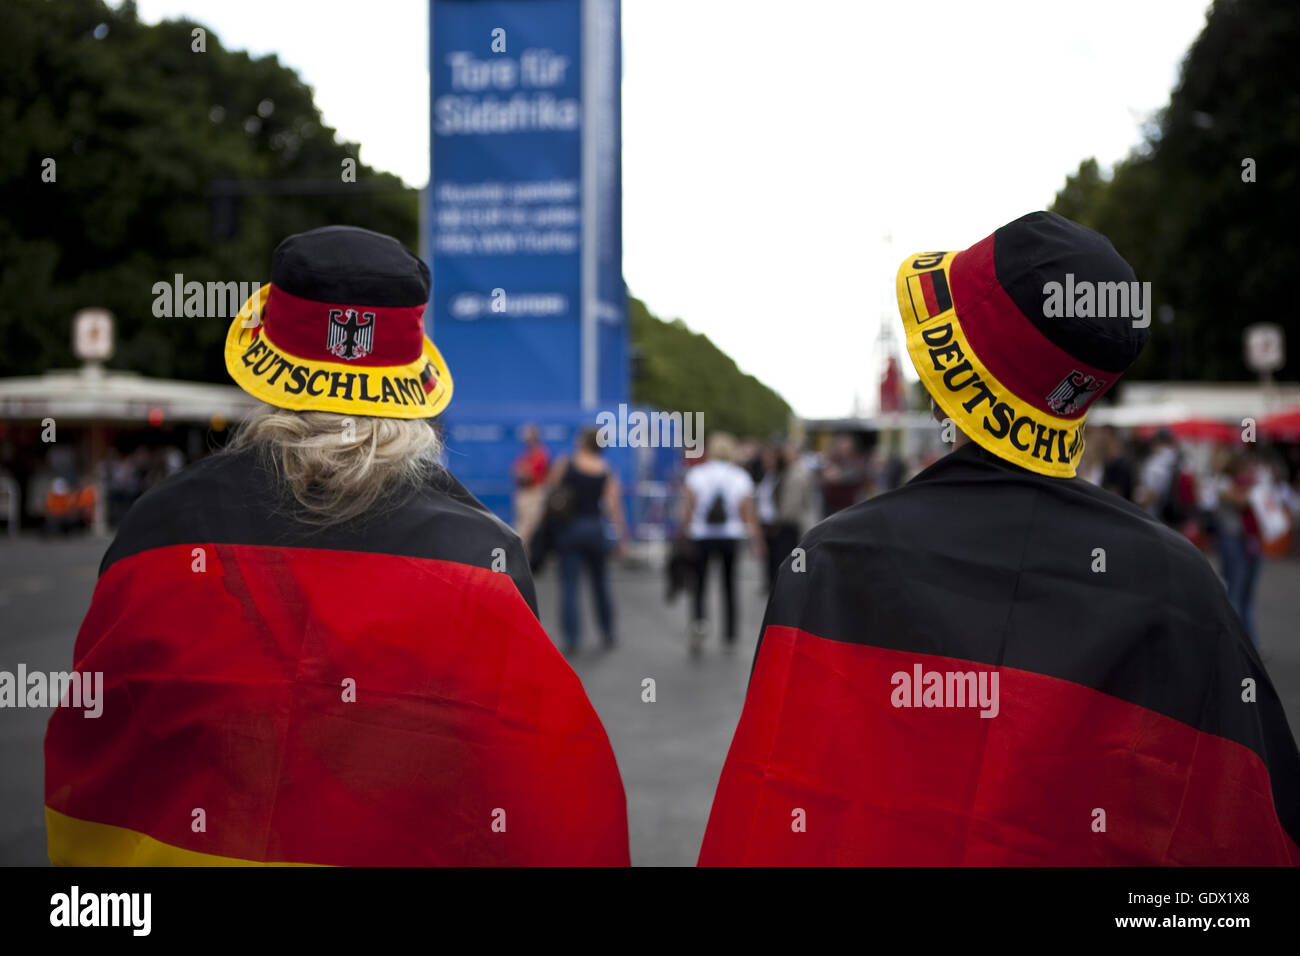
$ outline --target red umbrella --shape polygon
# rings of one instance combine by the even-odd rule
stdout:
[[[1259,423],[1259,431],[1261,435],[1275,441],[1282,441],[1293,442],[1300,441],[1300,407],[1270,415],[1264,418]]]
[[[1232,442],[1240,440],[1240,426],[1234,424],[1212,419],[1193,418],[1174,422],[1164,426],[1149,425],[1140,427],[1136,430],[1139,437],[1143,439],[1149,439],[1162,427],[1167,428],[1175,437],[1186,440],[1197,440],[1221,442]]]

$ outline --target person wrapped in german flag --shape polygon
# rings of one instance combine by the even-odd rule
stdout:
[[[266,405],[246,422],[228,449],[200,461],[152,490],[131,508],[104,559],[94,596],[74,647],[77,671],[103,674],[103,714],[90,721],[68,709],[55,710],[46,736],[46,815],[50,861],[70,865],[224,865],[629,864],[625,794],[609,740],[578,679],[538,623],[533,582],[518,538],[438,465],[441,447],[430,422],[450,401],[453,383],[442,357],[424,332],[422,316],[430,292],[428,267],[393,238],[350,227],[331,227],[289,237],[274,252],[270,281],[231,324],[224,353],[233,380]]]
[[[1300,758],[1277,693],[1211,567],[1188,541],[1126,501],[1077,478],[1087,409],[1133,362],[1149,336],[1150,294],[1105,237],[1051,213],[1021,217],[965,251],[919,253],[904,261],[895,283],[908,352],[956,448],[903,487],[849,508],[812,529],[783,565],[768,606],[743,712],[721,775],[700,856],[700,864],[1056,865],[1300,865]]]

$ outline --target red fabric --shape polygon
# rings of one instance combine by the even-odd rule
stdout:
[[[1259,423],[1259,431],[1261,435],[1275,441],[1295,442],[1300,440],[1300,407],[1264,417]]]
[[[937,298],[934,287],[934,282],[933,271],[920,275],[920,283],[923,296],[927,309],[928,315],[937,315],[940,311]]]
[[[516,474],[526,476],[528,487],[539,485],[545,481],[549,467],[549,455],[543,446],[526,450],[517,457],[515,468]]]
[[[1213,441],[1224,443],[1233,443],[1241,441],[1241,426],[1212,419],[1187,419],[1161,426],[1153,425],[1143,425],[1135,429],[1135,434],[1139,439],[1148,440],[1155,436],[1163,427],[1176,437],[1189,440]]]
[[[1260,535],[1259,523],[1252,506],[1248,505],[1241,509],[1242,523],[1242,532],[1248,538],[1259,540]],[[1248,491],[1256,484],[1256,475],[1248,472],[1237,475],[1233,480],[1235,485],[1242,490]]]
[[[100,580],[74,652],[78,670],[104,673],[103,716],[93,720],[72,709],[55,710],[47,737],[47,805],[72,817],[129,828],[190,850],[250,860],[355,865],[506,864],[629,864],[625,796],[608,739],[577,678],[537,622],[508,575],[450,562],[349,552],[228,545],[187,545],[149,550],[111,565]],[[206,810],[207,833],[191,832],[192,809]],[[193,546],[206,551],[206,571],[193,571]],[[355,702],[343,701],[343,681],[355,680]],[[505,810],[505,832],[492,831],[495,810]]]
[[[1300,850],[1283,829],[1274,808],[1268,771],[1256,753],[1241,745],[1076,683],[1009,668],[999,668],[998,716],[984,719],[978,709],[893,707],[891,674],[913,670],[992,671],[986,664],[827,640],[793,628],[772,626],[765,631],[743,713],[720,780],[699,861],[701,865],[1013,865],[1300,864]],[[1094,810],[1105,810],[1106,832],[1093,831]],[[791,829],[799,809],[805,812],[806,832]]]
[[[953,297],[961,327],[977,356],[999,382],[1027,404],[1047,414],[1068,419],[1081,418],[1091,404],[1110,389],[1122,373],[1095,368],[1078,360],[1050,341],[1019,309],[997,280],[994,264],[994,235],[955,255],[949,271]],[[1083,408],[1071,415],[1064,415],[1051,409],[1047,402],[1048,396],[1073,372],[1081,372],[1106,383]]]
[[[882,413],[893,413],[905,410],[906,404],[906,398],[903,381],[896,356],[890,355],[887,361],[886,368],[880,383],[880,405]]]
[[[381,307],[317,302],[292,295],[272,284],[261,320],[271,341],[288,354],[308,360],[366,366],[398,366],[413,363],[423,354],[424,342],[423,316],[425,304],[407,307]],[[362,357],[343,359],[328,351],[329,315],[331,310],[349,310],[375,314],[372,351]]]

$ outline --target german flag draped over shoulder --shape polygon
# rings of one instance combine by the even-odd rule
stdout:
[[[518,540],[449,476],[383,515],[316,532],[289,518],[268,473],[250,453],[222,453],[190,467],[133,506],[109,552],[75,648],[77,671],[104,674],[103,716],[88,720],[78,709],[56,709],[46,737],[46,815],[51,861],[71,865],[254,865],[629,864],[625,799],[612,749],[580,683],[538,623],[531,579]]]
[[[767,613],[744,709],[721,776],[700,856],[701,865],[753,864],[980,865],[1300,865],[1300,758],[1278,697],[1210,567],[1190,544],[1128,503],[1081,480],[1037,476],[970,444],[946,456],[903,488],[848,509],[814,528],[782,568]]]

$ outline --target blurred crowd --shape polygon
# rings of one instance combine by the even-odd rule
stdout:
[[[1289,554],[1292,544],[1291,528],[1300,514],[1300,449],[1293,445],[1258,445],[1254,443],[1181,439],[1165,428],[1143,438],[1106,427],[1092,430],[1079,475],[1128,500],[1178,531],[1199,548],[1217,554],[1230,601],[1255,640],[1254,595],[1261,559]]]
[[[722,598],[721,637],[728,645],[737,634],[737,556],[745,545],[763,564],[767,588],[804,533],[816,522],[858,502],[903,485],[945,451],[939,446],[903,455],[897,436],[844,430],[797,441],[781,436],[765,442],[711,432],[702,458],[680,457],[661,506],[636,516],[670,543],[667,571],[669,597],[683,591],[691,596],[691,638],[697,647],[709,634],[706,593],[711,574],[718,579]],[[1123,430],[1104,425],[1091,427],[1079,477],[1135,504],[1216,558],[1231,601],[1253,638],[1255,588],[1262,559],[1291,552],[1291,528],[1300,514],[1300,445],[1274,445],[1182,438],[1167,430]],[[624,491],[591,430],[582,431],[570,454],[552,455],[531,425],[522,431],[523,446],[515,462],[513,522],[536,570],[553,554],[560,567],[562,616],[567,648],[580,643],[579,588],[583,574],[590,579],[605,647],[617,643],[614,601],[607,577],[607,555],[621,552],[631,538],[623,511]],[[67,446],[52,444],[44,462],[13,476],[29,511],[48,534],[63,535],[91,529],[99,516],[112,529],[142,493],[184,466],[187,456],[173,444],[110,449],[98,464],[86,464]]]
[[[98,515],[110,528],[115,528],[132,503],[157,483],[180,470],[186,464],[186,455],[176,446],[149,447],[142,445],[127,451],[110,448],[104,458],[96,463],[82,462],[73,447],[52,443],[44,461],[33,463],[26,469],[11,463],[7,475],[21,491],[21,500],[27,503],[28,517],[38,520],[45,534],[60,535],[84,532],[94,527]]]
[[[718,579],[722,608],[719,632],[725,647],[734,642],[737,629],[736,557],[745,543],[763,566],[769,590],[779,568],[811,525],[858,502],[901,486],[943,454],[943,447],[903,455],[896,437],[845,431],[800,442],[781,437],[763,443],[711,432],[702,458],[681,458],[677,474],[668,482],[668,504],[656,511],[659,535],[671,544],[666,563],[667,595],[690,594],[690,645],[697,650],[709,635],[706,593],[712,576]],[[1088,445],[1078,476],[1142,509],[1186,537],[1193,545],[1216,556],[1230,599],[1254,639],[1254,588],[1262,559],[1291,551],[1290,529],[1300,515],[1300,446],[1274,446],[1181,439],[1166,430],[1122,430],[1105,425],[1089,428]],[[602,448],[581,436],[574,454],[552,458],[531,427],[513,471],[516,484],[515,522],[536,570],[552,551],[559,556],[566,648],[575,650],[580,642],[579,581],[584,572],[590,577],[606,646],[614,645],[615,615],[605,556],[614,547],[602,525],[615,527],[620,550],[627,536],[616,476],[600,463]],[[585,502],[580,534],[562,529],[575,523],[564,504],[577,495]]]

